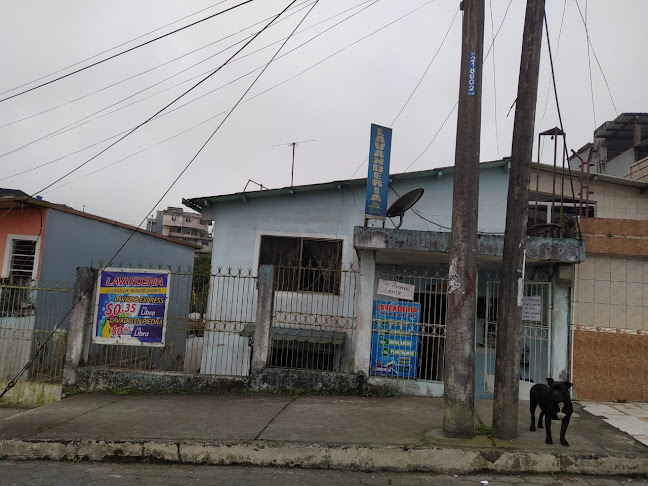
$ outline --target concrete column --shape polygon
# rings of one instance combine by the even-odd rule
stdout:
[[[86,341],[88,340],[87,331],[92,328],[88,324],[91,314],[93,293],[96,277],[95,270],[85,267],[78,267],[73,296],[73,307],[70,314],[70,327],[68,333],[68,338],[63,375],[63,384],[64,390],[69,387],[73,386],[76,382],[77,372],[77,368],[82,361],[82,358],[86,359],[87,351],[84,351],[87,347]]]
[[[258,373],[264,370],[268,364],[271,348],[271,336],[274,302],[274,265],[260,265],[258,277],[258,291],[256,321],[255,325],[253,353],[251,367],[251,373]]]
[[[551,318],[552,330],[550,346],[551,350],[550,376],[555,380],[567,380],[569,376],[569,356],[570,322],[571,318],[570,307],[570,303],[571,287],[558,284],[559,272],[555,272],[554,278],[552,282],[552,301]]]
[[[364,372],[368,378],[370,369],[372,324],[375,270],[375,251],[359,250],[360,270],[360,278],[358,294],[358,319],[356,333],[356,338],[354,368],[355,373]]]

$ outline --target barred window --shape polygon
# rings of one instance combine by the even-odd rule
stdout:
[[[340,284],[342,253],[342,241],[297,237],[269,236],[261,236],[259,264],[275,264],[275,289],[282,291],[313,292],[340,295]]]
[[[9,270],[5,272],[10,279],[17,280],[32,279],[34,274],[35,266],[37,240],[17,239],[11,239],[11,253],[9,259]]]

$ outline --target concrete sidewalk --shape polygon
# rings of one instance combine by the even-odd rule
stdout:
[[[0,455],[13,459],[69,459],[106,460],[125,459],[192,463],[268,465],[365,470],[426,471],[450,474],[465,474],[489,471],[508,474],[527,473],[614,475],[648,475],[648,448],[577,405],[567,435],[571,448],[562,447],[558,442],[559,424],[553,426],[554,445],[544,445],[544,431],[529,432],[530,419],[527,402],[520,402],[518,440],[505,441],[489,438],[488,431],[492,418],[492,401],[476,401],[476,424],[484,434],[470,440],[448,439],[441,434],[442,399],[395,397],[390,398],[262,395],[124,395],[85,394],[66,398],[60,402],[6,417],[0,414]]]

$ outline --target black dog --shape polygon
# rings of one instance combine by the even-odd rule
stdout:
[[[535,411],[537,406],[541,407],[537,428],[543,429],[542,419],[545,419],[546,437],[545,444],[553,444],[551,433],[551,420],[562,420],[560,435],[560,443],[568,448],[569,444],[565,437],[566,431],[570,422],[570,418],[573,412],[573,408],[569,393],[572,383],[568,382],[561,382],[548,378],[547,385],[541,384],[537,384],[532,387],[530,391],[530,402],[531,424],[530,431],[536,431],[535,420]]]

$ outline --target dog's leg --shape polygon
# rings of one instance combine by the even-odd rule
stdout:
[[[530,406],[531,422],[530,431],[536,431],[535,422],[535,415],[536,405],[533,400],[532,402],[531,400]]]
[[[543,428],[543,419],[545,415],[544,411],[541,408],[541,411],[539,415],[538,424],[538,428],[541,429]]]
[[[562,419],[560,435],[560,444],[566,447],[569,447],[569,443],[567,441],[565,437],[566,431],[570,421],[571,414],[568,414]]]
[[[545,414],[545,418],[546,438],[545,443],[548,444],[553,444],[551,432],[551,414],[550,412]]]

